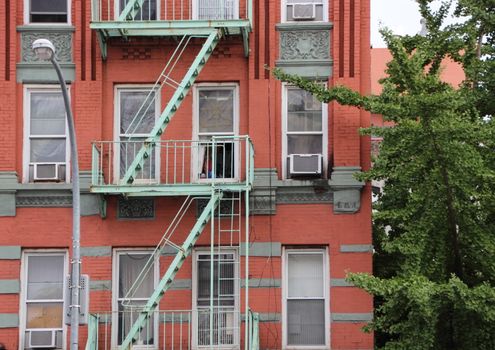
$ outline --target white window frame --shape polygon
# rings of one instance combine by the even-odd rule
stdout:
[[[145,248],[120,248],[115,250],[114,248],[112,262],[113,267],[112,270],[112,315],[111,340],[112,348],[116,349],[119,348],[118,341],[118,314],[119,288],[118,290],[119,282],[119,256],[126,254],[132,255],[133,254],[147,254],[152,255],[154,250]],[[159,260],[154,262],[153,269],[153,278],[154,288],[158,286],[160,264]],[[159,337],[155,337],[155,343],[152,345],[133,345],[132,348],[150,350],[159,348]],[[157,309],[154,315],[153,326],[154,335],[159,335],[159,322]]]
[[[66,0],[67,2],[67,21],[65,22],[31,22],[30,19],[30,4],[31,0],[24,0],[24,9],[23,14],[24,20],[24,24],[28,25],[45,26],[50,26],[48,27],[57,26],[64,26],[71,25],[71,18],[72,0]]]
[[[285,248],[284,246],[282,257],[282,349],[286,350],[293,349],[308,349],[317,350],[330,349],[330,287],[329,289],[330,281],[329,256],[327,247],[323,248],[300,249],[294,248]],[[323,286],[324,290],[325,330],[325,345],[320,346],[302,345],[287,345],[287,333],[288,327],[286,319],[287,317],[288,282],[288,256],[291,254],[297,254],[322,255],[323,259],[323,267],[324,277]]]
[[[120,8],[120,0],[114,0],[114,14],[115,14],[114,18],[117,19],[120,15],[120,14],[123,9]],[[156,19],[150,21],[157,21],[161,19],[161,5],[160,7],[161,0],[156,0],[156,10],[157,14],[156,15]],[[147,20],[142,20],[145,21]],[[99,0],[101,1],[103,0]]]
[[[322,20],[287,20],[287,0],[282,0],[281,3],[281,22],[284,23],[299,23],[303,24],[314,23],[321,23],[328,22],[329,20],[329,0],[322,0],[323,6],[323,16]]]
[[[31,141],[30,127],[31,121],[31,93],[56,92],[61,92],[60,86],[56,85],[24,85],[23,102],[23,118],[24,122],[23,135],[23,162],[22,183],[30,183],[29,176]],[[67,116],[65,119],[65,134],[66,148],[65,161],[66,173],[65,180],[63,180],[59,183],[70,183],[71,175],[70,143],[68,132]],[[50,138],[52,135],[43,135],[35,138]],[[64,138],[59,135],[53,135],[53,138]],[[68,94],[70,99],[70,89],[68,86]],[[34,184],[34,181],[30,182]],[[56,181],[52,182],[56,184]]]
[[[239,136],[239,85],[236,83],[232,83],[205,83],[195,84],[193,88],[193,146],[199,144],[200,136]],[[199,133],[199,91],[203,89],[208,90],[233,90],[234,94],[233,107],[233,132],[213,133]],[[240,167],[241,159],[235,159],[234,168],[234,175],[232,178],[202,179],[198,177],[199,171],[198,167],[199,163],[199,155],[197,149],[193,147],[195,150],[191,156],[192,161],[191,172],[191,179],[195,182],[205,183],[218,182],[237,182],[240,177]],[[233,153],[235,157],[239,152],[239,142],[234,140]]]
[[[122,84],[114,86],[114,140],[119,142],[123,136],[120,132],[120,92],[124,91],[127,92],[131,91],[140,92],[148,92],[155,86],[147,84],[146,85],[140,84]],[[155,170],[154,179],[135,179],[133,183],[159,183],[160,179],[160,147],[156,147],[154,151],[155,153]],[[117,184],[121,181],[120,174],[120,143],[116,143],[113,152],[113,174],[114,183]],[[161,111],[161,95],[160,90],[155,90],[156,97],[155,100],[155,124],[159,118]],[[133,134],[133,137],[146,137],[150,134]]]
[[[62,312],[65,312],[67,299],[65,301],[66,294],[65,292],[67,287],[66,283],[68,274],[68,254],[67,250],[51,249],[30,249],[22,251],[21,260],[21,278],[20,301],[20,305],[19,345],[19,349],[24,349],[26,340],[25,335],[27,329],[26,325],[27,309],[27,292],[28,270],[28,256],[64,256],[63,289],[63,307]],[[64,315],[62,315],[62,349],[65,350],[67,347],[66,341],[67,337],[67,326],[64,321]]]
[[[232,349],[230,350],[239,349],[240,343],[240,319],[236,319],[240,314],[240,260],[239,253],[236,248],[222,248],[214,247],[214,254],[234,254],[234,292],[236,296],[234,300],[234,323],[239,326],[235,331],[233,344],[218,346],[220,345],[214,345],[215,349]],[[198,345],[198,309],[197,305],[198,283],[198,257],[201,255],[210,255],[211,251],[209,247],[205,247],[201,248],[197,248],[193,250],[192,259],[192,321],[192,335],[191,333],[192,341],[192,349],[198,350],[205,349],[210,349],[214,346],[209,345],[201,346]]]
[[[287,175],[288,169],[287,170],[288,148],[288,136],[291,132],[288,131],[288,90],[292,88],[296,88],[295,86],[284,83],[282,85],[282,176],[283,179],[288,179]],[[324,178],[327,174],[328,156],[328,104],[322,103],[322,132],[306,132],[309,135],[313,135],[322,134],[322,154],[323,160],[322,171],[322,175]],[[294,134],[302,135],[305,132],[292,132]]]

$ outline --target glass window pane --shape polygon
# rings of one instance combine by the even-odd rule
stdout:
[[[119,298],[124,298],[134,283],[145,266],[151,254],[139,253],[141,254],[119,254]],[[150,297],[154,289],[154,280],[153,267],[151,267],[145,276],[142,282],[133,295],[130,295],[129,298],[145,298]]]
[[[287,300],[287,341],[288,345],[325,345],[325,313],[324,300]]]
[[[28,256],[28,270],[27,293],[27,299],[30,300],[55,299],[63,299],[64,260],[64,256]]]
[[[63,303],[59,302],[59,303],[27,303],[26,322],[26,328],[62,328],[63,312]]]
[[[57,13],[66,13],[67,11],[67,0],[31,0],[31,12]]]
[[[142,4],[142,6],[138,13],[136,15],[135,20],[155,20],[158,18],[156,17],[157,11],[157,1],[155,0],[144,0]],[[125,7],[129,1],[130,0],[120,0],[120,11],[122,11]]]
[[[324,284],[323,261],[323,254],[288,254],[288,297],[324,297]]]
[[[155,93],[147,91],[120,91],[120,134],[149,134],[155,123]]]
[[[232,254],[221,254],[221,256],[215,254],[213,264],[213,278],[215,282],[213,285],[214,293],[214,305],[234,305],[234,259]],[[197,306],[206,306],[210,305],[210,279],[211,267],[209,256],[202,259],[198,259],[198,273],[197,302]]]
[[[199,133],[234,133],[234,89],[228,89],[210,90],[208,89],[199,89]]]
[[[322,115],[321,111],[301,111],[297,112],[288,112],[288,131],[296,132],[299,131],[305,132],[306,131],[322,131]]]
[[[120,150],[120,178],[122,178],[137,154],[143,146],[143,142],[146,138],[138,137],[133,137],[131,142],[128,137],[121,137]],[[135,177],[135,179],[140,179],[149,180],[155,178],[156,152],[151,152],[151,157],[145,159],[141,171],[139,171]]]
[[[65,138],[61,139],[31,139],[30,152],[30,162],[65,162],[66,150],[66,142]]]
[[[323,154],[322,135],[287,135],[288,154]]]
[[[59,92],[42,93],[38,92],[31,93],[30,108],[30,116],[31,120],[30,127],[30,133],[33,135],[65,135],[66,131],[65,125],[66,125],[65,109],[62,94]]]

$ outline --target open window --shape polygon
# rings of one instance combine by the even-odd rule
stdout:
[[[201,84],[195,88],[195,113],[194,117],[196,150],[193,156],[194,164],[193,168],[195,180],[218,180],[227,181],[236,179],[238,175],[238,168],[240,161],[237,156],[238,142],[232,137],[238,135],[238,97],[237,86],[232,84]]]

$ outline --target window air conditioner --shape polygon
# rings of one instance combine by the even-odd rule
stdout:
[[[62,163],[33,163],[33,177],[34,181],[61,181],[59,174],[60,174],[59,169],[61,165],[65,165]]]
[[[290,175],[322,175],[322,164],[323,156],[320,154],[289,154],[289,169]]]
[[[292,17],[294,20],[314,20],[315,18],[315,4],[313,3],[296,3],[292,4],[292,6],[293,10]]]
[[[56,348],[55,342],[56,338],[56,330],[31,330],[27,332],[29,333],[28,340],[28,348]]]

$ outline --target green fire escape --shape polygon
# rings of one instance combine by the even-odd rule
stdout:
[[[187,237],[182,243],[172,243],[169,228],[159,243],[147,267],[162,253],[167,246],[175,249],[175,256],[151,296],[139,310],[138,314],[119,345],[119,349],[129,349],[134,346],[140,334],[159,307],[160,300],[165,297],[166,293],[184,262],[192,253],[194,246],[204,229],[209,226],[213,238],[215,229],[219,234],[239,234],[239,249],[242,227],[244,243],[249,236],[249,195],[254,175],[254,149],[248,136],[220,136],[205,140],[166,140],[166,130],[198,76],[217,46],[225,36],[236,36],[242,38],[245,56],[249,55],[248,40],[251,29],[252,9],[251,0],[247,1],[243,10],[239,11],[239,5],[233,0],[139,0],[92,0],[92,19],[91,26],[96,32],[103,59],[107,59],[107,46],[112,45],[113,38],[128,39],[132,37],[171,37],[178,41],[177,48],[153,87],[157,92],[164,86],[172,86],[174,91],[146,139],[121,141],[101,141],[93,143],[92,176],[92,192],[104,195],[119,195],[128,197],[161,196],[183,196],[188,199],[201,197],[205,204]],[[167,72],[173,69],[191,42],[201,42],[200,49],[195,51],[196,56],[181,79],[171,80]],[[257,349],[257,314],[250,312],[246,301],[245,320],[245,349]],[[198,175],[204,158],[216,165],[218,158],[227,154],[236,170],[229,169],[231,175],[226,177],[226,169],[217,169],[215,165],[207,174]],[[102,341],[97,341],[100,333],[98,325],[99,316],[91,316],[88,328],[87,350],[102,349]],[[165,163],[165,173],[154,177],[151,169],[158,165],[156,154],[162,154],[160,162]],[[139,124],[150,103],[147,98],[134,117],[133,123]],[[239,225],[226,230],[218,228],[216,222],[232,222],[238,217]],[[221,208],[223,202],[239,203],[239,209],[224,213]],[[213,300],[210,301],[210,339],[212,339],[216,322],[213,318]],[[212,238],[210,250],[212,263],[218,242]],[[245,244],[246,280],[248,275],[248,244]],[[211,299],[213,298],[213,267],[211,271]],[[178,217],[184,216],[180,208]],[[126,158],[132,146],[132,154]],[[245,297],[247,302],[247,279]],[[139,280],[134,283],[139,286]]]

